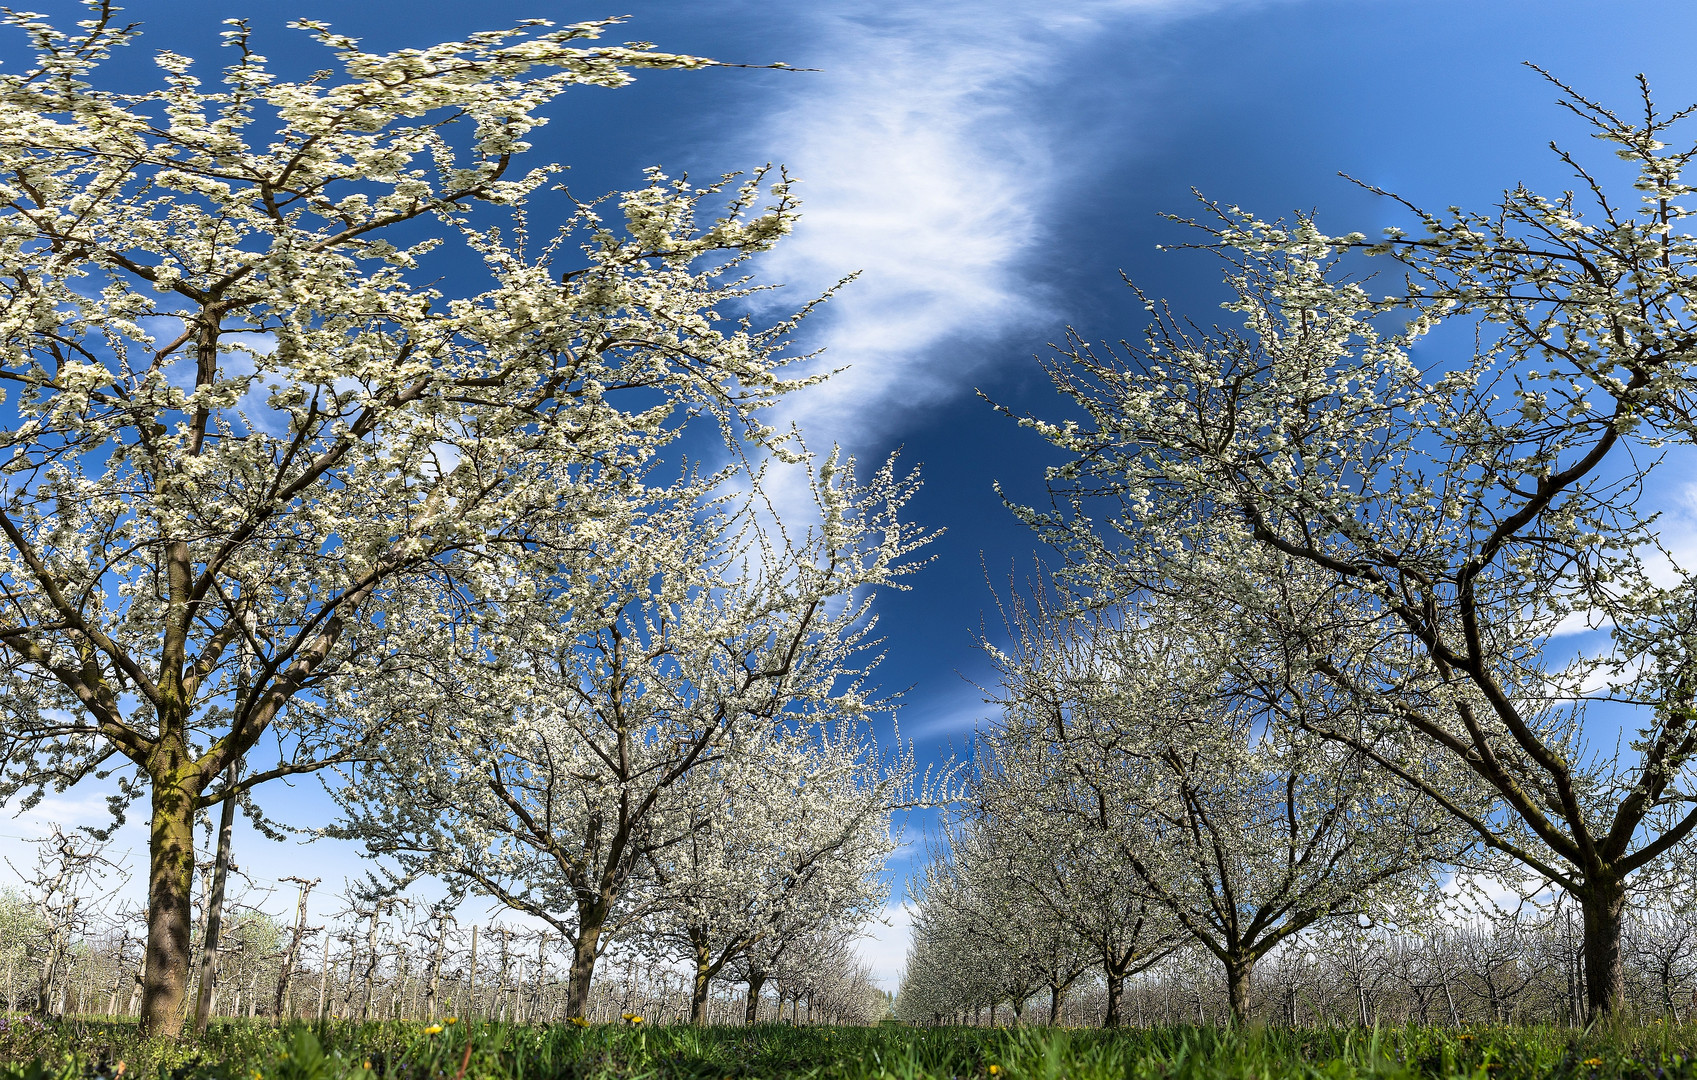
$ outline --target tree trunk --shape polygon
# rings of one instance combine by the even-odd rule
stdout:
[[[499,957],[499,966],[497,982],[490,1010],[499,1021],[508,1019],[506,1010],[509,964],[509,952],[511,931],[503,926],[501,931],[502,941]]]
[[[379,921],[383,906],[381,902],[375,902],[370,918],[367,940],[367,963],[364,975],[359,1017],[361,1023],[369,1019],[374,991],[374,982],[380,957],[377,947],[377,936]],[[350,984],[350,996],[352,991]]]
[[[311,890],[319,879],[314,879],[310,882],[300,878],[286,878],[299,884],[296,914],[289,943],[280,964],[273,1009],[274,1019],[280,1024],[286,1015],[285,1006],[289,988],[306,930],[305,923],[308,898]]]
[[[1233,958],[1225,961],[1228,996],[1233,1024],[1241,1025],[1248,1019],[1250,1007],[1250,978],[1253,965],[1253,961],[1247,958]]]
[[[548,940],[548,932],[542,931],[539,936],[536,968],[533,979],[534,993],[527,995],[527,1019],[532,1022],[540,1018],[543,1011],[544,997],[547,984],[546,951]]]
[[[64,926],[55,926],[49,936],[49,946],[41,965],[33,1011],[44,1016],[52,1014],[53,989],[57,984],[60,962],[65,952],[64,940],[70,931]]]
[[[587,1009],[589,993],[594,971],[598,938],[604,924],[605,910],[591,908],[587,915],[596,917],[591,921],[586,917],[581,918],[577,937],[574,943],[573,959],[569,976],[567,1017],[584,1017]]]
[[[328,985],[331,969],[331,959],[329,947],[330,941],[330,931],[326,928],[323,932],[321,952],[322,956],[316,1017],[321,1022],[326,1018],[327,996]]]
[[[471,930],[470,952],[467,973],[467,996],[466,1013],[468,1017],[475,1013],[476,1005],[475,979],[476,975],[479,928],[475,923]],[[574,1013],[569,1015],[579,1015]]]
[[[75,965],[74,959],[66,964],[62,980],[59,984],[58,989],[57,1001],[54,1010],[54,1014],[62,1018],[66,1016],[72,980],[72,970]]]
[[[354,1001],[359,959],[359,951],[357,947],[357,938],[350,932],[345,939],[348,951],[348,969],[342,990],[339,1014],[343,1019],[354,1020]]]
[[[447,939],[447,920],[445,916],[438,920],[437,934],[426,991],[427,1011],[427,1018],[432,1024],[437,1020],[440,976]]]
[[[190,789],[188,770],[182,767],[182,774],[164,770],[152,776],[151,823],[149,846],[149,889],[146,956],[140,1027],[147,1035],[180,1036],[183,1027],[189,968],[192,919],[191,897],[195,867],[193,840],[196,793]]]
[[[1051,991],[1051,1001],[1049,1015],[1048,1026],[1053,1027],[1059,1026],[1062,1015],[1065,988],[1060,983],[1052,983],[1050,987]]]
[[[1104,1026],[1109,1028],[1120,1027],[1125,975],[1108,968],[1106,980],[1107,984],[1107,1002]]]
[[[706,1022],[706,1007],[711,981],[711,961],[710,950],[703,940],[697,940],[694,949],[694,969],[691,1002],[691,1024],[697,1026],[703,1026]]]
[[[752,1025],[757,1022],[761,991],[767,977],[765,973],[751,968],[748,979],[748,992],[745,1007],[745,1025]]]
[[[230,861],[234,814],[236,799],[225,798],[220,808],[220,822],[208,908],[208,918],[202,948],[198,994],[195,1007],[194,1030],[204,1031],[209,1021],[213,990],[219,974],[218,948],[220,943],[223,907]],[[228,783],[235,784],[240,770],[240,761],[231,764],[228,774]]]
[[[1589,1018],[1593,1020],[1625,1009],[1625,986],[1621,942],[1626,889],[1618,884],[1593,886],[1580,899],[1583,917],[1583,949],[1585,957],[1585,982]]]

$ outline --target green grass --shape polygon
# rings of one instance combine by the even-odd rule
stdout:
[[[1519,1080],[1536,1077],[1563,1080],[1697,1080],[1697,1025],[1616,1026],[1587,1033],[1551,1028],[1324,1030],[1173,1028],[1122,1031],[940,1028],[644,1028],[459,1023],[433,1035],[420,1023],[296,1025],[279,1029],[256,1023],[219,1024],[200,1039],[142,1040],[131,1025],[76,1020],[42,1027],[15,1020],[0,1031],[0,1080],[326,1080],[605,1080],[811,1077],[821,1080],[928,1080],[934,1078],[1129,1080]]]

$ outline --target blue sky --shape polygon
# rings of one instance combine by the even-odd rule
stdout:
[[[1070,324],[1091,340],[1136,335],[1142,321],[1117,272],[1205,322],[1218,310],[1217,268],[1206,255],[1155,250],[1183,236],[1160,212],[1189,213],[1192,187],[1269,217],[1312,208],[1330,231],[1373,231],[1396,220],[1390,209],[1336,176],[1340,170],[1431,205],[1487,206],[1502,188],[1521,180],[1550,192],[1567,184],[1545,145],[1552,138],[1583,151],[1587,138],[1526,61],[1538,63],[1593,97],[1631,109],[1635,73],[1646,72],[1664,105],[1697,101],[1697,69],[1689,60],[1697,7],[1672,2],[1521,0],[1115,0],[936,2],[692,0],[483,0],[476,4],[386,0],[147,0],[126,9],[145,35],[111,66],[122,80],[151,80],[151,52],[167,47],[217,65],[220,19],[248,17],[258,49],[291,74],[323,65],[315,45],[283,23],[298,16],[325,20],[376,50],[424,45],[533,16],[566,21],[630,14],[618,36],[727,60],[821,69],[813,73],[742,70],[645,74],[629,89],[574,91],[534,139],[538,152],[572,166],[567,183],[583,196],[638,184],[647,164],[703,177],[778,161],[800,179],[805,215],[801,227],[758,267],[794,307],[851,271],[862,275],[803,329],[803,340],[849,371],[786,406],[814,446],[837,441],[870,462],[900,445],[927,482],[911,511],[923,525],[948,529],[932,550],[937,562],[881,607],[889,651],[881,682],[910,689],[900,724],[926,758],[944,755],[986,714],[970,679],[984,676],[972,639],[994,583],[1032,566],[1034,540],[999,504],[994,480],[1018,497],[1038,498],[1046,447],[983,404],[975,390],[1021,410],[1060,410],[1035,360]],[[302,852],[249,837],[239,841],[257,878],[298,872]],[[354,853],[319,847],[308,853],[331,885],[359,870]],[[866,947],[883,974],[893,979],[904,941],[898,927]],[[66,821],[95,812],[96,794],[46,809]],[[35,2],[64,26],[81,16],[73,4]],[[0,35],[0,61],[16,66],[21,38]],[[0,825],[15,837],[36,831],[28,820]],[[288,792],[274,791],[269,804],[286,819]],[[303,795],[303,819],[322,811]]]

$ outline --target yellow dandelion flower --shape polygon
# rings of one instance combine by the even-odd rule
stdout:
[[[1581,1063],[1587,1066],[1600,1066],[1604,1064],[1603,1060],[1600,1058],[1588,1058]]]
[[[578,1016],[568,1017],[568,1022],[578,1027],[583,1028],[590,1026],[588,1021],[584,1017]]]
[[[992,1076],[999,1075],[1001,1071],[999,1065],[993,1064],[988,1066],[988,1073]]]
[[[445,1028],[441,1025],[437,1024],[428,1026],[424,1030],[426,1035],[433,1035],[440,1034]]]
[[[446,1024],[451,1025],[457,1023],[457,1017],[448,1017],[446,1020]]]

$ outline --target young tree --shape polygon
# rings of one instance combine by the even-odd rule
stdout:
[[[464,685],[421,675],[402,705],[415,737],[393,743],[380,761],[359,768],[338,795],[348,820],[335,831],[395,857],[401,880],[435,873],[551,924],[573,947],[568,1016],[583,1016],[597,957],[625,927],[663,910],[667,894],[649,875],[652,865],[714,824],[718,799],[703,803],[704,786],[685,783],[700,770],[759,777],[761,760],[780,726],[853,720],[877,705],[864,682],[872,664],[870,603],[876,587],[897,587],[926,538],[900,520],[916,481],[886,464],[865,485],[834,455],[817,467],[814,488],[821,520],[804,533],[767,530],[758,476],[745,496],[707,496],[724,477],[692,481],[659,497],[637,491],[621,509],[608,504],[593,543],[560,551],[550,575],[509,586],[534,590],[525,601],[500,604],[501,619],[457,636],[467,658],[486,657],[484,675]]]
[[[1051,1022],[1057,1019],[1065,990],[1090,966],[1091,945],[1078,937],[1068,925],[1054,918],[1027,883],[1024,851],[998,843],[999,836],[992,824],[970,818],[950,828],[947,848],[932,859],[920,881],[909,884],[918,909],[914,920],[915,934],[928,940],[927,962],[955,967],[957,971],[936,981],[939,988],[946,988],[950,1014],[1008,1002],[1018,1023],[1031,997],[1046,986],[1050,991]]]
[[[1387,784],[1363,756],[1313,734],[1263,701],[1234,693],[1225,675],[1244,651],[1232,619],[1211,619],[1206,608],[1180,603],[1067,617],[1041,602],[1022,618],[1017,653],[994,651],[1007,697],[994,737],[996,786],[1028,792],[1056,831],[1112,836],[1115,856],[1144,899],[1167,910],[1184,932],[1222,963],[1232,1015],[1247,1019],[1252,968],[1266,954],[1320,920],[1364,913],[1392,892],[1429,886],[1434,863],[1447,852],[1447,820],[1428,799]],[[1285,699],[1286,710],[1307,717],[1331,706],[1321,693]]]
[[[967,812],[994,848],[1008,857],[1008,868],[1047,919],[1066,932],[1050,940],[1075,962],[1051,965],[1051,1024],[1059,1022],[1064,989],[1089,966],[1099,967],[1106,982],[1105,1027],[1121,1024],[1125,980],[1160,962],[1183,938],[1182,930],[1163,905],[1152,900],[1122,856],[1125,834],[1117,813],[1088,793],[1053,752],[1054,744],[1015,723],[995,726],[981,738],[977,769],[969,783]]]
[[[872,916],[890,891],[880,872],[893,846],[889,822],[914,780],[911,755],[897,755],[886,761],[853,722],[840,722],[837,732],[777,729],[760,745],[720,758],[715,767],[693,769],[681,793],[692,806],[688,839],[647,853],[660,910],[648,929],[649,945],[694,965],[691,1022],[703,1024],[711,984],[732,961],[774,938],[777,949],[765,951],[755,971],[771,972],[784,944],[844,927],[853,929]],[[758,999],[759,987],[751,982],[751,1001]]]
[[[282,881],[296,883],[298,890],[293,921],[286,946],[280,959],[271,1015],[281,1020],[285,1017],[291,979],[295,973],[296,964],[306,935],[321,928],[306,926],[307,903],[311,891],[322,879],[315,878],[310,880],[299,877],[285,877]],[[429,1019],[435,1020],[433,1009]]]
[[[32,953],[37,965],[37,988],[32,1007],[36,1013],[61,1012],[75,950],[97,912],[110,902],[112,893],[105,880],[112,870],[125,877],[121,868],[104,856],[107,843],[68,833],[55,822],[47,835],[31,841],[37,848],[34,868],[27,873],[13,869],[29,890],[33,919],[24,927],[26,954]],[[59,1004],[56,1011],[54,993],[57,987]]]
[[[96,87],[97,65],[136,34],[102,4],[69,36],[26,13],[4,17],[35,43],[36,66],[0,77],[0,383],[10,387],[0,508],[5,797],[117,775],[114,813],[144,795],[150,800],[149,924],[144,1027],[177,1032],[187,974],[195,814],[273,780],[356,758],[386,730],[343,689],[383,681],[388,658],[434,643],[402,640],[385,612],[414,593],[452,592],[465,569],[521,552],[539,527],[562,533],[596,515],[595,470],[644,458],[692,411],[709,411],[735,432],[765,436],[750,412],[796,384],[781,377],[783,331],[717,326],[715,307],[746,292],[730,265],[786,232],[795,209],[781,180],[759,208],[763,173],[737,190],[724,217],[698,228],[695,211],[720,194],[660,176],[618,198],[622,234],[581,206],[555,241],[531,247],[524,206],[561,168],[513,169],[543,106],[573,85],[623,86],[636,68],[700,68],[711,60],[594,43],[607,21],[550,29],[541,21],[426,48],[374,54],[317,22],[297,22],[328,49],[341,73],[287,81],[270,72],[239,21],[225,34],[236,58],[207,93],[184,56],[161,52],[164,87],[136,95]],[[249,754],[250,772],[236,785],[217,785],[228,763]],[[270,766],[251,757],[268,732],[282,751]],[[236,653],[246,649],[254,676],[238,693]],[[445,246],[465,252],[445,293]]]
[[[869,1024],[877,1022],[889,1011],[889,1000],[873,983],[870,967],[852,952],[851,934],[832,929],[825,929],[795,939],[797,948],[790,950],[775,971],[780,986],[793,986],[796,996],[807,998],[807,1018],[833,1024]]]
[[[1068,634],[1074,627],[1055,610],[1049,590],[1039,587],[1026,597],[1016,592],[1000,603],[1010,644],[1002,648],[983,636],[981,644],[1001,673],[1001,685],[986,694],[1002,711],[980,738],[976,766],[966,795],[973,819],[1013,861],[1009,864],[1052,916],[1093,949],[1106,982],[1105,1026],[1120,1025],[1125,979],[1156,964],[1178,944],[1184,933],[1164,906],[1151,900],[1125,861],[1122,846],[1131,827],[1123,807],[1102,800],[1065,751],[1076,721],[1087,721],[1079,680],[1092,676],[1072,666],[1089,657]]]
[[[1088,413],[1085,424],[1029,422],[1074,458],[1052,474],[1056,510],[1026,517],[1071,553],[1081,582],[1119,594],[1168,582],[1176,591],[1228,597],[1274,628],[1295,679],[1318,675],[1362,706],[1322,732],[1448,808],[1515,874],[1515,862],[1567,890],[1583,909],[1587,995],[1594,1016],[1623,1001],[1621,930],[1631,876],[1679,852],[1697,825],[1697,648],[1697,579],[1660,546],[1648,483],[1664,453],[1692,445],[1697,244],[1683,171],[1695,151],[1664,145],[1690,109],[1664,115],[1644,91],[1641,118],[1622,117],[1564,88],[1564,101],[1623,161],[1590,171],[1564,152],[1585,196],[1544,197],[1518,186],[1492,215],[1414,212],[1421,233],[1328,237],[1306,218],[1288,227],[1224,208],[1206,229],[1224,256],[1244,332],[1202,332],[1162,311],[1140,346],[1098,351],[1075,339],[1051,371],[1059,388]],[[1338,265],[1342,247],[1393,257],[1409,274],[1404,294],[1380,302]],[[1615,753],[1585,742],[1582,704],[1594,698],[1628,704],[1636,714]],[[1613,645],[1603,655],[1557,664],[1545,651],[1554,633],[1607,626]],[[1414,348],[1442,320],[1462,321],[1443,344],[1477,341],[1450,361]],[[1297,606],[1264,584],[1285,575],[1320,583],[1319,593]],[[1455,798],[1455,773],[1470,773],[1491,792],[1491,805]],[[1631,173],[1632,194],[1616,202],[1614,170]],[[1102,533],[1100,497],[1119,504]],[[1413,316],[1401,333],[1382,326],[1398,313]]]
[[[1639,891],[1635,894],[1625,933],[1626,956],[1646,984],[1646,997],[1652,999],[1656,1010],[1677,1022],[1682,1021],[1682,1007],[1697,1002],[1697,929],[1697,899],[1692,898],[1689,881],[1674,883],[1672,888]]]

